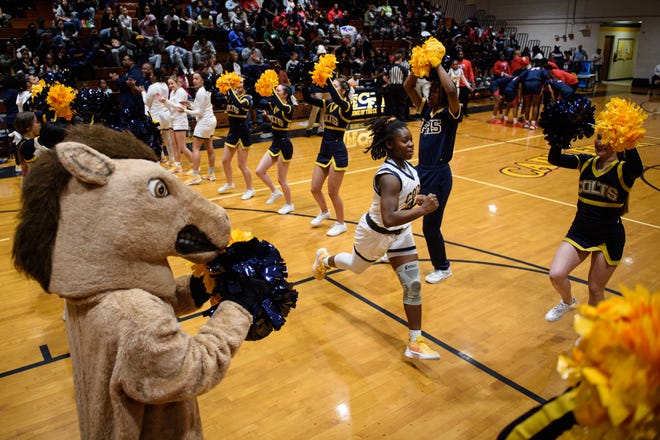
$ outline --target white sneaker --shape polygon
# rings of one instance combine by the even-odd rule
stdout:
[[[284,194],[278,190],[274,191],[265,203],[268,205],[272,204],[279,198]]]
[[[326,235],[332,237],[337,236],[341,234],[346,232],[347,230],[345,223],[341,223],[335,222],[335,223],[330,229],[327,233]]]
[[[255,194],[255,190],[253,189],[247,189],[243,194],[241,197],[241,200],[248,200],[252,198]]]
[[[432,271],[425,277],[425,281],[430,284],[434,284],[442,281],[452,275],[452,270],[449,268],[445,270],[436,269]]]
[[[273,136],[272,132],[265,132],[260,135],[260,138],[266,139],[270,138],[274,137]]]
[[[278,214],[285,215],[290,213],[294,211],[294,205],[292,204],[286,204],[276,212],[278,212]]]
[[[225,183],[227,184],[222,185],[217,191],[219,193],[224,193],[235,188],[235,186],[232,182],[232,184]]]
[[[322,280],[325,276],[328,269],[323,262],[324,259],[329,256],[329,254],[326,248],[319,248],[316,252],[314,262],[312,266],[312,272],[314,276],[317,280]]]
[[[330,212],[329,210],[325,212],[322,212],[315,217],[310,223],[312,227],[316,227],[320,225],[322,222],[330,217]]]
[[[578,303],[576,298],[573,298],[573,302],[569,305],[564,303],[562,299],[560,302],[549,311],[546,313],[545,318],[548,321],[553,322],[558,320],[567,312],[574,309]]]

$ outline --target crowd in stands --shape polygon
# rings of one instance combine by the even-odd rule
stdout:
[[[561,51],[557,46],[552,53],[543,54],[539,47],[521,48],[514,33],[506,34],[505,29],[482,25],[474,18],[458,24],[429,2],[418,2],[412,11],[404,0],[376,0],[372,2],[338,2],[325,10],[306,0],[195,0],[188,2],[157,0],[141,0],[137,3],[117,3],[106,0],[54,0],[51,19],[39,19],[29,25],[22,37],[3,41],[0,51],[0,74],[4,90],[15,88],[19,94],[29,89],[30,85],[49,72],[66,72],[74,81],[107,79],[111,88],[116,89],[116,82],[103,68],[123,69],[123,58],[128,55],[138,67],[147,63],[168,75],[175,74],[187,90],[189,77],[195,71],[212,75],[234,70],[244,75],[248,88],[267,67],[276,67],[290,85],[300,87],[314,62],[324,53],[334,53],[338,61],[337,71],[347,78],[355,78],[357,86],[375,87],[390,114],[401,114],[388,99],[387,87],[392,86],[389,70],[401,58],[406,69],[411,47],[433,35],[447,47],[446,69],[450,70],[450,60],[457,59],[462,70],[469,63],[469,72],[459,85],[463,105],[467,108],[469,95],[490,90],[494,79],[515,74],[530,65],[532,60],[548,60],[561,70],[575,72],[580,63],[589,59],[581,46],[573,51]],[[21,9],[15,9],[1,15],[21,14]]]

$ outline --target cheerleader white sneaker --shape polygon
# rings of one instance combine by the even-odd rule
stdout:
[[[272,204],[279,198],[283,196],[282,192],[278,190],[276,190],[276,191],[272,193],[265,203],[268,205]]]
[[[322,212],[315,217],[310,223],[312,227],[318,227],[322,222],[330,217],[330,212],[329,210],[325,212]]]
[[[219,193],[221,194],[234,189],[235,187],[234,183],[230,184],[227,183],[218,188],[217,193]]]
[[[571,310],[574,310],[578,303],[576,298],[573,298],[573,302],[571,304],[567,304],[560,300],[560,302],[545,314],[545,319],[550,322],[554,322],[560,319],[566,313]]]
[[[253,189],[247,189],[243,194],[241,197],[241,200],[248,200],[252,198],[255,194],[255,190]]]
[[[276,212],[278,212],[278,214],[285,215],[290,213],[294,211],[294,205],[292,204],[286,204]]]
[[[345,223],[340,223],[336,222],[328,231],[326,235],[332,237],[337,236],[341,234],[346,232],[347,230]]]

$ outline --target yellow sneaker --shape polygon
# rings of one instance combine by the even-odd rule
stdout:
[[[434,351],[426,344],[420,335],[416,340],[408,343],[405,353],[405,356],[409,358],[415,358],[423,360],[433,360],[440,359],[440,354]]]
[[[329,254],[326,248],[321,248],[316,251],[315,259],[312,266],[312,270],[314,277],[318,280],[322,280],[325,276],[328,269],[323,262],[324,259],[329,256]]]
[[[202,176],[203,181],[204,180],[207,180],[212,182],[216,181],[216,178],[214,173],[210,173],[212,174],[207,174]]]
[[[171,173],[181,173],[183,172],[182,167],[178,166],[174,166],[170,168],[167,171]]]

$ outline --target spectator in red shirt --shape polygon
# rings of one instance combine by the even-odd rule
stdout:
[[[522,69],[526,69],[530,62],[529,57],[521,57],[521,50],[515,50],[513,58],[511,59],[509,67],[513,75],[517,75]]]
[[[495,62],[493,69],[493,73],[495,77],[511,76],[511,73],[509,63],[506,61],[504,53],[500,51],[498,61]]]
[[[332,9],[328,12],[327,17],[329,23],[334,23],[335,18],[339,18],[340,23],[343,18],[343,13],[339,8],[338,4],[336,3],[335,3]]]
[[[475,85],[475,80],[471,61],[465,59],[463,51],[459,51],[457,57],[459,67],[463,72],[465,78],[469,82],[467,83],[461,78],[459,85],[459,100],[463,106],[463,115],[468,118],[468,106],[470,90]]]

